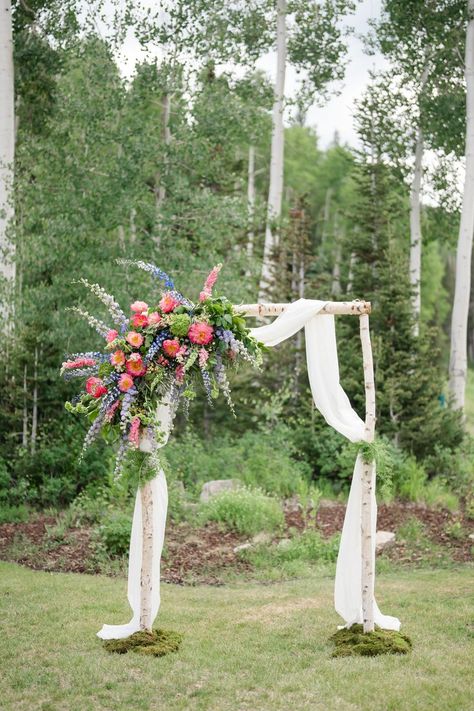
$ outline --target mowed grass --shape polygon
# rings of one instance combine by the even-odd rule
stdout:
[[[472,593],[473,569],[468,567],[446,570],[416,570],[379,575],[378,598],[383,611],[401,616],[404,630],[413,638],[414,650],[411,655],[333,660],[327,639],[335,630],[339,620],[332,607],[333,580],[329,578],[315,578],[268,585],[242,584],[217,588],[163,585],[159,625],[185,633],[184,643],[178,653],[159,659],[130,654],[121,656],[106,654],[95,634],[103,622],[121,623],[129,620],[125,580],[72,574],[34,572],[13,564],[0,563],[0,590],[2,634],[0,649],[0,705],[1,711],[134,709],[226,711],[296,711],[303,709],[327,711],[432,711],[473,711],[474,705],[472,666],[474,655],[473,625],[474,605]]]

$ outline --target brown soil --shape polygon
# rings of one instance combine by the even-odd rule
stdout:
[[[239,574],[251,572],[251,565],[234,553],[234,548],[248,539],[236,533],[224,532],[214,523],[197,529],[186,523],[177,524],[172,522],[168,525],[162,565],[162,580],[180,584],[220,584],[229,573]],[[0,559],[14,561],[35,569],[51,571],[87,572],[91,573],[104,572],[103,563],[97,553],[92,530],[84,527],[68,529],[62,538],[55,537],[50,531],[56,522],[52,516],[39,515],[25,523],[0,524]],[[474,533],[474,522],[467,519],[461,514],[453,514],[446,510],[433,510],[421,505],[394,503],[379,506],[378,530],[397,531],[401,524],[414,517],[423,523],[430,544],[438,546],[444,556],[459,562],[473,561],[472,550],[474,542],[468,535]],[[287,535],[296,529],[300,531],[307,526],[317,528],[325,538],[341,531],[345,512],[345,505],[337,502],[322,502],[316,517],[304,517],[300,510],[286,511]],[[387,553],[392,560],[404,563],[417,563],[423,560],[423,547],[417,547],[399,539]],[[448,533],[449,527],[459,521],[462,527],[462,535],[457,539]],[[119,565],[114,572],[120,571]]]

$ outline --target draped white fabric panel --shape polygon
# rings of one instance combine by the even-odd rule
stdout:
[[[314,403],[329,425],[353,442],[361,441],[365,438],[364,423],[351,406],[348,398],[340,384],[334,316],[318,313],[326,302],[313,300],[301,299],[292,304],[270,324],[252,329],[252,334],[267,346],[274,346],[290,337],[304,327],[305,331],[308,374]],[[342,534],[336,570],[335,591],[335,608],[347,626],[363,622],[361,586],[361,493],[362,459],[358,456],[355,465]],[[141,562],[142,544],[141,499],[137,491],[130,547],[128,590],[128,599],[133,612],[132,620],[127,625],[104,625],[97,635],[103,639],[116,639],[126,637],[139,629]],[[167,488],[164,474],[161,470],[152,482],[153,492],[153,564],[152,617],[156,616],[160,603],[160,561],[164,538],[167,507]],[[374,622],[382,628],[399,630],[401,624],[397,618],[383,615],[375,602],[374,607]],[[158,416],[167,440],[172,423],[173,412],[167,403],[158,408]],[[376,512],[375,486],[372,486],[372,525],[373,556],[375,557]]]
[[[334,316],[319,313],[326,302],[301,299],[291,304],[272,324],[252,329],[252,334],[267,346],[274,346],[293,335],[304,326],[305,332],[308,377],[315,405],[329,425],[353,442],[361,441],[365,439],[364,423],[351,406],[350,402],[339,381],[339,371]],[[335,607],[347,626],[363,622],[361,583],[361,484],[363,463],[359,455],[355,464],[337,562],[335,586]],[[375,602],[374,607],[374,622],[382,628],[399,630],[401,621],[394,617],[383,615]],[[372,486],[372,528],[373,556],[375,561],[376,507],[375,486]]]
[[[142,547],[142,516],[140,491],[137,491],[135,503],[129,554],[128,579],[128,600],[134,616],[127,625],[110,625],[104,624],[102,628],[96,635],[103,639],[118,639],[125,638],[139,630]],[[152,518],[153,526],[152,588],[152,620],[156,617],[160,604],[160,564],[165,532],[168,498],[166,478],[161,468],[156,477],[151,481],[153,512]],[[159,448],[167,443],[171,429],[174,412],[172,407],[167,401],[157,408],[157,420],[160,424],[160,429],[164,436]],[[151,443],[146,440],[139,445],[143,451],[150,451]]]

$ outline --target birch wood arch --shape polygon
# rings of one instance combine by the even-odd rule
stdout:
[[[268,345],[274,345],[289,337],[304,327],[307,333],[308,374],[315,404],[330,425],[353,442],[373,442],[375,434],[376,410],[373,359],[369,326],[370,303],[365,301],[338,302],[301,299],[292,303],[264,303],[237,305],[235,309],[245,317],[280,317],[267,326],[252,329],[252,333]],[[375,542],[376,520],[375,482],[376,472],[375,462],[365,462],[359,453],[356,461],[343,528],[336,571],[335,592],[335,608],[349,626],[355,622],[362,622],[364,632],[371,632],[376,624],[385,628],[398,630],[401,624],[397,618],[384,615],[380,612],[374,597],[375,577]],[[103,639],[124,638],[139,630],[150,630],[160,605],[159,577],[160,559],[163,545],[167,505],[167,490],[164,472],[160,470],[155,478],[140,487],[136,498],[130,547],[128,584],[128,599],[133,612],[132,620],[127,625],[104,625],[97,635]],[[365,419],[361,420],[352,408],[346,395],[340,386],[334,320],[335,315],[358,316],[363,364],[363,379],[365,391]],[[173,413],[170,403],[164,402],[158,406],[157,416],[166,435],[160,446],[165,445],[172,427]],[[310,348],[308,340],[319,348],[318,379],[310,369]],[[332,383],[326,386],[325,357],[330,366]],[[151,443],[144,438],[139,445],[143,452],[151,452]],[[329,388],[320,398],[315,389],[318,383],[322,390]],[[328,406],[323,401],[323,395],[333,397]]]

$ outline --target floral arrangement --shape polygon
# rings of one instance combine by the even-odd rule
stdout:
[[[84,279],[78,280],[106,305],[115,327],[111,327],[78,307],[73,307],[105,340],[104,351],[76,353],[68,356],[62,364],[61,373],[66,379],[78,377],[85,379],[85,390],[72,402],[66,402],[66,410],[87,416],[91,423],[85,438],[83,451],[102,433],[107,436],[117,434],[120,442],[116,462],[116,475],[120,474],[125,456],[130,449],[138,449],[141,437],[145,435],[156,444],[160,439],[159,425],[156,421],[157,404],[166,397],[172,406],[182,402],[187,413],[190,400],[196,397],[197,387],[203,387],[210,403],[222,392],[234,413],[227,373],[228,368],[235,368],[242,359],[258,367],[261,361],[262,346],[250,334],[243,317],[238,314],[226,298],[213,296],[212,292],[222,265],[215,266],[208,276],[196,304],[187,299],[175,289],[172,279],[155,265],[140,261],[118,260],[120,264],[133,265],[149,273],[163,284],[159,296],[152,306],[139,299],[130,305],[130,315],[126,315],[117,302],[98,285]]]

